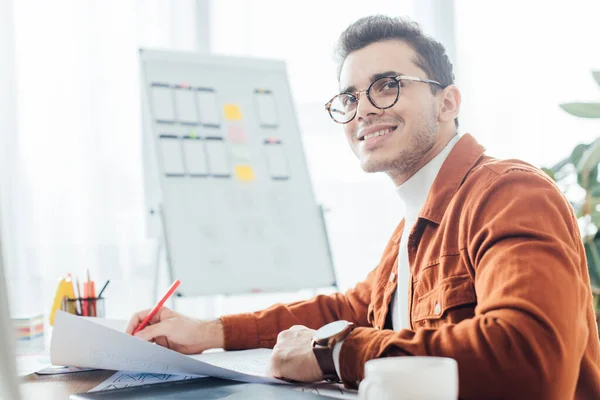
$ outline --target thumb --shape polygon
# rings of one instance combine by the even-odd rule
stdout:
[[[171,329],[171,325],[169,320],[154,324],[146,327],[134,335],[134,336],[147,341],[154,341],[158,337],[167,336]]]

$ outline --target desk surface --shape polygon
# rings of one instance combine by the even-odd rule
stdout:
[[[24,400],[36,399],[67,400],[71,394],[87,392],[108,378],[115,373],[115,371],[101,370],[89,371],[66,374],[50,375],[43,375],[31,374],[21,378],[21,393]]]

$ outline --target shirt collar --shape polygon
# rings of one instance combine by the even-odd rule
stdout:
[[[396,188],[397,193],[404,204],[405,210],[405,218],[410,221],[416,220],[418,214],[425,203],[428,194],[434,181],[444,162],[452,149],[459,140],[461,135],[456,134],[439,153],[405,182]]]
[[[485,148],[478,143],[471,134],[464,134],[452,149],[441,167],[439,172],[435,178],[424,205],[420,212],[419,217],[426,219],[434,223],[439,224],[450,202],[470,172],[480,160],[484,156]],[[399,243],[405,223],[404,218],[396,228],[391,239],[396,245]]]

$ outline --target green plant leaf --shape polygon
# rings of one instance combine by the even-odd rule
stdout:
[[[600,85],[600,70],[595,70],[597,71],[592,71],[592,74],[594,78],[598,85]]]
[[[579,163],[584,153],[589,147],[592,144],[578,144],[572,151],[570,156],[570,160],[573,165],[577,166]]]
[[[576,164],[578,172],[583,173],[588,173],[593,170],[597,166],[600,161],[600,139],[596,139],[595,141],[591,143],[589,147],[584,151],[580,159]]]
[[[588,269],[590,276],[591,286],[598,288],[600,287],[600,260],[598,256],[600,255],[600,237],[597,237],[592,240],[586,241],[584,245],[588,264]]]
[[[568,164],[572,163],[572,161],[571,156],[569,156],[560,161],[551,167],[549,168],[541,168],[547,173],[554,179],[554,175],[558,172],[565,166]]]
[[[564,103],[560,104],[561,108],[568,113],[575,116],[585,118],[600,118],[600,103],[591,103],[576,102],[572,103]]]
[[[551,179],[555,181],[556,180],[554,175],[555,175],[554,171],[550,168],[548,168],[542,167],[541,170],[548,175]]]

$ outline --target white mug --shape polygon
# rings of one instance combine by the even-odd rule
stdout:
[[[418,400],[456,400],[458,396],[458,366],[455,359],[439,357],[421,357],[404,356],[400,357],[390,357],[370,360],[365,365],[365,379],[359,384],[359,400],[399,400],[403,399]]]

